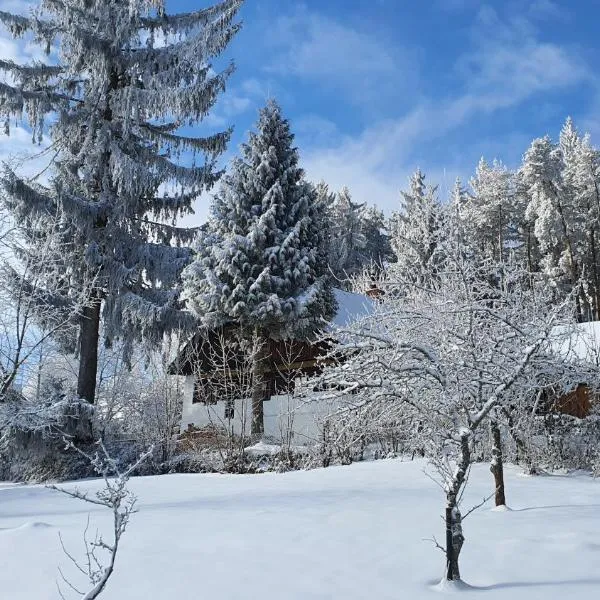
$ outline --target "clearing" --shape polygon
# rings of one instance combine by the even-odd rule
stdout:
[[[139,509],[123,539],[115,573],[102,598],[117,600],[207,599],[214,600],[402,599],[413,600],[441,597],[433,586],[442,576],[444,556],[423,538],[443,538],[443,494],[423,472],[424,461],[387,460],[302,472],[256,475],[170,475],[132,479],[129,487],[139,496]],[[523,477],[517,468],[507,467],[507,499],[513,510],[498,513],[487,504],[465,519],[466,541],[461,560],[462,577],[474,588],[468,598],[547,600],[597,598],[600,593],[600,482],[586,475]],[[59,531],[72,554],[83,558],[82,534],[89,514],[92,534],[97,526],[109,538],[111,521],[109,511],[74,500],[38,485],[0,485],[0,596],[14,600],[57,600],[58,565],[74,583],[86,588],[60,548]],[[477,465],[473,470],[463,506],[464,511],[490,493],[493,482],[486,465]],[[97,490],[100,482],[93,480],[78,483],[81,490]],[[78,597],[67,588],[66,598]]]

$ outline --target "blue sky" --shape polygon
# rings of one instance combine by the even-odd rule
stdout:
[[[546,134],[556,137],[566,116],[571,114],[579,128],[600,141],[600,75],[596,68],[600,51],[596,27],[600,16],[600,0],[369,0],[246,0],[242,13],[243,28],[222,59],[234,59],[237,67],[226,92],[199,132],[235,125],[235,133],[225,160],[231,157],[257,118],[257,112],[270,95],[278,99],[291,122],[306,172],[313,180],[325,179],[335,190],[347,184],[356,200],[377,204],[387,212],[397,208],[400,189],[404,188],[411,172],[419,165],[444,195],[458,175],[467,180],[480,157],[498,158],[515,167],[532,138]],[[206,7],[208,0],[167,0],[170,12]],[[28,134],[20,132],[9,141],[0,136],[0,156],[27,143]],[[17,58],[23,53],[4,34],[0,39],[0,55]],[[193,224],[203,221],[208,211],[207,198],[199,201]],[[17,0],[0,0],[0,7],[7,9],[23,4]]]
[[[458,174],[467,180],[480,157],[499,158],[512,167],[518,164],[531,139],[546,134],[556,137],[565,118],[571,114],[579,128],[600,139],[600,74],[596,73],[600,42],[597,35],[600,0],[507,0],[488,2],[473,0],[305,0],[247,0],[242,15],[245,26],[227,53],[238,64],[227,93],[216,110],[213,118],[236,125],[236,132],[229,152],[237,152],[237,145],[256,118],[256,112],[270,94],[278,99],[291,122],[307,173],[314,179],[324,178],[334,189],[347,184],[357,200],[372,202],[389,211],[397,207],[399,189],[405,186],[408,175],[419,165],[445,192]],[[196,5],[188,0],[172,0],[174,10]]]

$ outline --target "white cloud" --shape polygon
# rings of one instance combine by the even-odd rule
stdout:
[[[41,145],[34,143],[30,132],[23,127],[18,125],[11,125],[9,137],[0,131],[0,165],[6,163],[13,169],[22,176],[27,177],[37,177],[37,181],[41,183],[45,183],[49,174],[48,166],[53,155],[45,149],[48,147],[44,141]]]
[[[345,77],[359,75],[390,73],[396,69],[395,61],[387,49],[374,38],[318,14],[300,10],[295,15],[281,17],[276,24],[276,38],[280,45],[290,46],[289,50],[273,65],[272,69],[309,77]]]
[[[398,43],[388,43],[383,39],[317,13],[308,11],[304,5],[300,5],[293,13],[279,17],[272,26],[269,41],[273,48],[273,58],[266,71],[280,75],[300,77],[334,89],[341,90],[351,99],[365,105],[374,99],[397,89],[398,76],[402,75],[403,86],[407,89],[415,88],[418,81],[417,56],[416,52],[399,47]]]
[[[552,19],[569,20],[570,14],[565,6],[560,6],[552,0],[534,0],[529,7],[529,14],[534,18],[542,20]]]
[[[417,166],[415,156],[427,152],[428,147],[443,140],[445,135],[469,124],[470,120],[479,115],[490,115],[500,110],[520,105],[537,94],[586,83],[594,86],[594,76],[577,54],[565,47],[541,41],[530,24],[522,19],[502,22],[493,10],[486,8],[479,13],[473,38],[474,45],[456,63],[456,75],[459,92],[447,97],[426,99],[404,116],[376,123],[354,137],[345,137],[338,141],[313,148],[303,155],[308,174],[315,179],[323,178],[336,188],[347,184],[358,199],[377,203],[383,208],[391,210],[397,207],[399,189],[406,185],[406,178]],[[455,157],[449,156],[447,164],[422,164],[433,182],[445,176],[446,186],[450,187],[455,176],[460,174],[466,180],[475,164],[464,164],[465,156]],[[518,133],[508,131],[503,142],[477,140],[477,151],[484,152],[486,148],[491,152],[511,148],[525,141]]]
[[[524,98],[544,90],[572,85],[592,77],[589,69],[575,51],[569,48],[540,40],[530,21],[517,17],[504,22],[491,7],[487,6],[479,11],[473,31],[475,50],[467,53],[458,59],[455,70],[458,76],[467,82],[468,88],[478,95],[498,98],[498,108],[503,107],[507,102],[511,105],[517,104]]]
[[[598,86],[586,113],[580,121],[577,122],[581,131],[590,134],[593,142],[597,144],[600,140],[600,86]]]
[[[7,163],[20,174],[26,177],[34,177],[42,173],[38,180],[44,182],[48,175],[47,167],[51,157],[44,149],[46,148],[46,141],[39,145],[33,143],[31,133],[27,129],[24,124],[11,117],[9,137],[0,130],[0,164]],[[22,64],[34,61],[49,60],[40,46],[36,44],[27,36],[20,39],[14,39],[4,26],[0,24],[0,56],[5,60],[10,60]],[[33,3],[16,0],[1,0],[0,5],[0,10],[20,14],[28,13]],[[11,83],[10,75],[4,73],[0,75],[0,80],[6,83]]]
[[[293,120],[292,126],[293,130],[300,142],[300,147],[309,147],[329,145],[335,141],[340,139],[341,135],[335,123],[317,114],[312,113]]]

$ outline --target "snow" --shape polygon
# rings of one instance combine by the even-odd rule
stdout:
[[[208,598],[215,600],[249,598],[299,600],[428,599],[461,592],[465,586],[439,584],[443,569],[443,555],[424,538],[443,540],[443,494],[423,472],[426,463],[388,460],[301,472],[255,475],[172,475],[132,479],[129,486],[139,496],[139,509],[123,539],[115,573],[104,595],[107,600],[189,599]],[[523,477],[515,467],[506,467],[507,498],[512,510],[497,512],[488,503],[464,520],[466,541],[461,558],[461,571],[471,598],[514,600],[558,600],[596,597],[600,589],[600,576],[594,566],[600,558],[600,482],[586,475]],[[91,533],[97,526],[109,536],[110,517],[105,510],[66,497],[40,486],[0,486],[0,588],[3,598],[14,600],[57,600],[55,582],[59,564],[74,582],[81,583],[60,548],[59,531],[70,551],[82,558],[82,534],[91,507]],[[487,465],[476,465],[472,472],[464,506],[465,510],[481,501],[493,488]],[[97,490],[100,482],[91,480],[78,483],[81,490]]]
[[[283,448],[281,444],[267,443],[264,439],[254,444],[245,448],[244,451],[248,456],[252,457],[275,456],[281,453]],[[303,445],[292,445],[288,447],[292,453],[303,454],[307,452],[307,446]]]
[[[599,364],[600,360],[600,322],[595,321],[591,322],[579,323],[573,326],[573,331],[571,332],[560,325],[554,330],[559,339],[553,343],[555,350],[569,360],[573,360],[578,359],[587,361],[593,364]],[[566,339],[564,334],[567,333]]]
[[[375,309],[375,301],[363,294],[353,293],[334,288],[333,292],[338,305],[337,311],[332,321],[332,326],[342,328],[361,318],[365,317],[373,313]]]

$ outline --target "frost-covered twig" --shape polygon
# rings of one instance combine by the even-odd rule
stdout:
[[[435,548],[439,549],[440,550],[445,554],[446,553],[446,549],[441,545],[440,545],[435,536],[432,536],[432,538],[424,538],[423,541],[429,541],[433,543]]]
[[[481,507],[486,503],[494,496],[496,492],[495,491],[489,495],[488,496],[483,498],[481,502],[475,505],[468,511],[463,515],[462,520],[464,521],[467,517],[468,516],[476,510]]]
[[[93,540],[88,540],[89,518],[84,533],[84,541],[86,557],[83,567],[66,549],[61,539],[61,544],[66,555],[75,565],[77,569],[88,577],[91,587],[86,593],[79,592],[65,576],[59,568],[60,576],[64,583],[82,596],[82,600],[93,600],[101,594],[113,572],[116,558],[121,538],[126,529],[132,514],[137,512],[136,506],[137,498],[127,487],[129,479],[144,461],[150,457],[153,451],[152,447],[145,452],[133,463],[122,470],[115,459],[110,456],[102,441],[98,441],[99,449],[93,456],[76,447],[71,441],[65,439],[67,449],[73,449],[87,459],[104,481],[104,486],[93,496],[76,488],[72,490],[54,485],[48,487],[76,499],[92,504],[109,508],[113,515],[113,532],[112,541],[108,542],[97,531]],[[99,551],[103,551],[109,556],[107,565],[98,555]],[[59,594],[64,598],[58,582]]]

